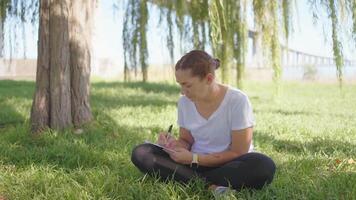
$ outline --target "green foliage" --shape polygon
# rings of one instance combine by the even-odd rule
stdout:
[[[205,48],[206,43],[207,39],[206,30],[206,23],[205,23],[208,19],[208,14],[209,4],[208,0],[197,0],[195,1],[190,1],[187,5],[187,9],[188,13],[191,18],[191,24],[190,22],[193,32],[193,44],[195,49],[199,49],[204,50]]]
[[[147,0],[138,1],[136,0],[128,0],[127,2],[124,21],[123,32],[123,44],[124,56],[125,76],[125,80],[129,80],[129,70],[132,69],[135,71],[135,75],[137,75],[137,70],[138,62],[141,69],[142,75],[142,79],[145,83],[148,79],[147,74],[147,60],[148,56],[147,41],[146,35],[147,29],[148,15]]]
[[[177,0],[173,1],[157,0],[158,5],[168,9],[171,14],[174,9],[176,12],[176,24],[182,35],[184,28],[192,31],[193,40],[184,40],[189,44],[193,43],[195,48],[204,48],[204,44],[209,41],[215,55],[220,58],[222,62],[221,73],[221,78],[223,82],[229,83],[232,69],[231,61],[235,59],[237,73],[236,80],[238,87],[242,87],[243,78],[245,63],[245,57],[247,50],[247,39],[246,6],[248,1],[244,0],[235,1],[229,0],[220,0],[202,1],[204,0],[191,1]],[[257,0],[253,0],[252,3],[256,32],[255,37],[262,37],[264,54],[268,59],[274,71],[273,78],[276,84],[277,94],[280,87],[279,83],[282,75],[282,72],[280,56],[281,52],[280,41],[280,31],[283,27],[286,44],[288,48],[288,39],[292,25],[292,0],[271,1]],[[324,10],[330,12],[329,17],[332,21],[333,37],[333,50],[338,73],[337,74],[341,86],[342,80],[342,72],[343,58],[341,44],[337,31],[338,21],[337,13],[339,12],[341,16],[346,16],[346,12],[351,11],[352,15],[353,24],[355,24],[356,2],[355,0],[332,1],[333,3],[327,0],[310,0],[309,3],[314,4],[313,11],[316,13],[322,4]],[[170,31],[167,39],[167,43],[171,53],[174,47]],[[208,27],[211,38],[205,38],[205,29],[204,20],[209,22]],[[170,17],[166,17],[171,31],[171,29],[174,24]],[[184,20],[184,16],[190,18],[191,24]],[[356,29],[352,28],[354,35],[356,35]],[[174,1],[174,6],[170,5]],[[346,9],[347,5],[351,9]],[[207,12],[209,17],[207,19]]]
[[[338,22],[336,14],[336,9],[334,0],[329,0],[329,8],[331,13],[330,14],[332,22],[332,33],[333,49],[334,57],[337,69],[337,76],[339,80],[340,88],[342,85],[342,68],[344,64],[344,61],[342,51],[342,46],[340,40],[339,42],[338,33]]]
[[[142,143],[144,139],[155,140],[159,131],[166,130],[167,126],[176,121],[176,102],[179,96],[179,86],[163,83],[151,83],[93,82],[91,90],[91,103],[95,121],[85,128],[83,134],[78,135],[69,130],[60,133],[48,130],[41,136],[33,138],[28,134],[29,126],[28,115],[35,86],[34,82],[0,81],[0,196],[10,199],[149,199],[213,199],[212,194],[198,181],[185,185],[173,182],[163,183],[140,172],[130,161],[131,150],[136,145]],[[228,194],[227,199],[354,199],[356,195],[354,184],[356,180],[356,164],[349,164],[350,159],[356,160],[356,121],[356,108],[354,103],[356,100],[355,85],[344,85],[345,99],[334,94],[338,92],[338,85],[307,83],[283,83],[284,91],[281,95],[279,104],[273,103],[271,94],[274,87],[271,83],[245,81],[245,90],[251,100],[257,122],[254,133],[254,145],[257,151],[269,155],[276,163],[277,169],[273,183],[261,190],[245,190]],[[173,133],[177,135],[178,127],[174,126]]]
[[[172,18],[173,16],[173,2],[171,1],[169,1],[168,4],[166,16],[167,23],[168,27],[167,42],[167,47],[169,51],[169,53],[171,60],[171,64],[175,63],[174,62],[174,45],[173,30],[174,26]]]
[[[0,3],[0,59],[3,55],[4,45],[4,28],[5,22],[7,18],[11,18],[11,25],[9,41],[10,45],[10,55],[11,57],[16,48],[18,30],[25,36],[25,28],[24,23],[29,21],[33,24],[38,21],[39,0],[1,0]],[[24,57],[26,57],[25,50],[26,52],[26,42],[24,39],[23,43],[24,51]],[[23,26],[18,27],[19,24]],[[12,44],[15,43],[15,46]]]
[[[174,63],[174,48],[175,46],[173,38],[173,31],[175,27],[178,31],[179,35],[181,41],[186,41],[180,43],[182,52],[182,45],[187,44],[194,44],[189,49],[193,48],[198,49],[204,50],[207,44],[208,40],[207,35],[208,37],[207,31],[209,31],[208,20],[209,22],[208,13],[209,5],[209,1],[207,0],[185,1],[187,0],[176,0],[168,1],[162,0],[160,1],[154,1],[160,8],[160,12],[161,16],[160,23],[162,25],[166,24],[167,27],[161,26],[165,29],[168,28],[167,37],[167,47],[171,58],[171,62]],[[166,20],[166,23],[161,23],[162,18]],[[186,20],[185,16],[189,16],[189,20]]]
[[[237,39],[234,40],[234,58],[236,59],[237,63],[236,69],[237,71],[237,78],[236,76],[237,87],[242,88],[243,88],[243,84],[244,70],[246,62],[246,54],[248,50],[247,47],[248,34],[247,23],[247,14],[246,1],[234,1],[236,2],[235,6],[237,6],[231,10],[233,11],[236,17],[232,18],[234,19],[231,25],[233,26],[236,31],[235,36],[232,37]]]
[[[246,5],[247,1],[241,0],[237,1],[223,0],[214,0],[210,6],[210,20],[212,44],[214,53],[221,59],[222,68],[221,77],[222,81],[228,83],[230,82],[229,76],[230,76],[232,69],[232,61],[235,60],[236,64],[236,82],[238,87],[242,89],[242,80],[244,73],[245,61],[247,49],[248,30],[247,29],[247,10]]]
[[[141,0],[140,3],[139,22],[139,48],[140,58],[139,58],[143,76],[143,82],[146,82],[148,79],[147,70],[148,64],[147,66],[148,51],[147,42],[147,38],[146,34],[147,30],[148,17],[147,0]]]
[[[279,38],[279,24],[278,15],[281,11],[280,12],[278,1],[271,1],[253,0],[253,7],[255,15],[255,19],[256,27],[257,31],[263,35],[257,35],[262,38],[264,52],[270,58],[273,71],[273,79],[275,83],[276,91],[275,93],[278,95],[280,88],[280,81],[282,74],[281,61],[280,57],[281,51],[281,46]],[[284,18],[285,36],[289,36],[289,25],[290,23],[288,19],[285,19],[285,17],[290,18],[291,16],[290,12],[291,6],[290,2],[282,1],[282,11]],[[288,40],[288,38],[285,39]]]
[[[227,45],[231,45],[231,38],[228,37],[228,27],[227,29],[228,24],[226,16],[227,9],[223,6],[225,1],[221,0],[215,0],[211,2],[210,11],[210,18],[212,39],[212,43],[214,54],[220,58],[221,62],[221,78],[222,82],[229,83],[229,70],[230,66],[228,62],[230,57],[229,56],[232,49]]]
[[[343,73],[344,59],[342,51],[342,45],[341,41],[342,41],[341,35],[343,31],[348,32],[347,27],[343,26],[343,29],[340,29],[340,21],[344,21],[347,16],[351,16],[350,18],[352,26],[350,31],[354,39],[355,45],[356,43],[356,0],[309,0],[309,2],[312,6],[312,8],[315,18],[318,18],[319,14],[316,8],[317,5],[322,5],[327,12],[329,19],[331,23],[331,32],[333,48],[334,59],[337,70],[337,76],[339,83],[341,89],[343,82]]]
[[[291,0],[282,0],[282,9],[284,25],[285,38],[287,39],[287,43],[288,43],[289,33],[290,35],[291,20],[292,22],[291,17]]]
[[[356,0],[351,0],[350,7],[352,14],[353,27],[352,29],[353,37],[356,44]]]
[[[282,72],[280,55],[281,51],[279,39],[279,35],[278,16],[278,6],[276,1],[269,1],[270,5],[270,10],[272,18],[271,31],[271,52],[273,72],[273,79],[276,84],[276,90],[277,95],[279,94],[280,90],[280,86],[279,82],[281,78]]]
[[[236,67],[237,74],[236,81],[238,86],[242,88],[242,82],[245,64],[245,57],[247,50],[247,40],[246,5],[250,2],[246,0],[173,0],[126,0],[125,18],[123,32],[123,41],[125,72],[125,80],[129,80],[129,71],[133,70],[137,76],[138,66],[143,73],[143,81],[147,81],[147,60],[148,56],[146,32],[149,12],[147,6],[149,1],[161,7],[161,15],[165,17],[167,28],[167,47],[173,64],[175,46],[173,37],[175,27],[179,32],[181,41],[180,46],[193,44],[195,49],[205,49],[212,46],[214,54],[222,60],[221,73],[222,81],[228,83],[231,75],[233,61],[237,62]],[[291,21],[292,0],[269,1],[261,0],[253,0],[252,4],[255,23],[256,37],[261,34],[263,43],[265,55],[269,58],[274,71],[274,79],[278,85],[282,72],[280,61],[280,48],[279,33],[283,23],[284,35],[288,44],[288,39],[292,25]],[[339,18],[351,16],[352,24],[351,30],[356,44],[356,0],[308,0],[313,6],[314,15],[318,10],[327,11],[332,25],[332,31],[333,51],[339,79],[342,85],[342,74],[343,58],[340,34],[338,34]],[[1,0],[0,5],[0,51],[3,47],[3,25],[6,17],[11,16],[21,22],[31,19],[32,23],[38,21],[38,14],[39,0]],[[15,35],[12,40],[17,41]],[[283,21],[279,22],[282,16]]]

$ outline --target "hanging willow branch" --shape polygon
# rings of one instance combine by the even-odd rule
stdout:
[[[277,94],[279,91],[279,80],[280,82],[282,72],[280,55],[281,51],[279,38],[278,15],[278,6],[276,1],[270,1],[270,11],[272,16],[273,22],[272,20],[271,41],[272,63],[273,70],[274,72],[273,79],[277,84]]]
[[[174,62],[174,43],[173,30],[174,26],[172,18],[173,12],[172,14],[173,4],[170,0],[168,6],[168,7],[166,15],[167,18],[166,18],[168,26],[167,43],[167,49],[168,47],[171,63],[172,65]]]
[[[178,4],[178,1],[167,1],[165,5],[167,6],[165,7],[161,6],[160,9],[160,16],[159,23],[161,26],[164,18],[167,26],[168,27],[161,27],[164,28],[168,28],[168,32],[166,34],[166,42],[167,48],[169,52],[170,60],[170,61],[173,66],[174,60],[174,48],[175,48],[173,32],[174,28],[174,24],[175,25],[173,20],[174,14],[173,16],[174,5],[175,7],[174,3]],[[177,27],[179,23],[180,24],[178,21],[176,21]],[[181,30],[185,29],[182,26]],[[162,1],[161,4],[163,3]]]
[[[284,31],[287,45],[286,45],[288,49],[288,40],[290,32],[291,22],[291,0],[282,0],[282,7],[284,26]]]
[[[148,17],[147,0],[141,0],[140,4],[139,27],[139,41],[140,63],[143,78],[143,82],[146,82],[148,79],[148,72],[147,68],[148,68],[147,60],[148,56],[147,43],[147,39],[146,35],[147,29]]]
[[[200,40],[201,41],[197,42],[198,45],[194,47],[203,50],[205,50],[207,44],[206,43],[208,39],[206,32],[206,25],[208,24],[209,20],[209,14],[207,10],[209,9],[209,1],[207,0],[201,0],[195,2],[200,2],[200,4],[195,4],[193,8],[197,10],[199,14],[197,21],[198,25],[198,33]]]
[[[183,42],[182,42],[185,37],[186,33],[185,24],[185,11],[186,9],[184,0],[175,0],[174,9],[175,7],[176,14],[176,18],[175,22],[176,22],[179,33],[179,37],[181,42],[179,43],[180,45],[180,50],[183,54]]]
[[[350,7],[350,8],[352,15],[352,23],[353,21],[352,25],[353,24],[352,28],[352,32],[355,44],[356,47],[356,0],[351,0]]]
[[[339,82],[340,87],[342,87],[343,74],[342,73],[342,68],[344,64],[343,56],[342,51],[342,46],[339,40],[338,35],[338,21],[336,12],[336,8],[335,1],[333,0],[329,0],[328,3],[331,21],[332,23],[332,34],[333,48],[334,58],[337,70],[337,75]]]
[[[281,74],[282,76],[281,60],[280,56],[281,52],[281,46],[279,38],[279,32],[278,13],[280,12],[279,8],[278,1],[273,1],[253,0],[253,7],[255,18],[254,18],[257,32],[262,33],[262,38],[263,52],[269,56],[273,70],[273,80],[275,84],[277,94],[279,93]],[[287,0],[282,1],[282,8],[283,16],[286,41],[288,41],[289,33],[290,20],[289,19],[291,16],[290,11],[291,3]]]
[[[4,45],[4,27],[7,14],[8,9],[9,9],[11,4],[10,0],[3,0],[1,1],[0,2],[0,58],[3,57]]]
[[[4,47],[5,22],[7,18],[12,18],[11,23],[9,26],[9,35],[8,40],[9,38],[10,59],[12,56],[14,49],[18,49],[18,42],[17,37],[18,31],[21,32],[23,40],[24,56],[26,58],[26,37],[24,37],[26,31],[25,28],[25,23],[29,21],[34,24],[38,21],[38,17],[39,1],[37,0],[1,0],[0,3],[0,57],[4,56],[3,55]],[[15,41],[15,46],[12,45]]]
[[[227,62],[226,55],[225,51],[226,51],[227,40],[226,21],[225,19],[223,2],[219,0],[215,0],[211,2],[209,15],[210,15],[211,36],[212,40],[212,45],[214,54],[220,58],[221,64],[221,78],[222,82],[227,82],[228,77],[227,68]]]
[[[231,61],[236,60],[236,80],[238,87],[242,87],[246,59],[248,34],[247,25],[247,5],[247,0],[241,0],[237,1],[229,0],[198,0],[194,1],[178,0],[167,1],[161,0],[151,0],[158,4],[161,9],[161,17],[164,13],[168,25],[167,44],[172,60],[173,54],[174,46],[172,31],[174,27],[172,17],[173,10],[175,10],[176,18],[175,22],[179,31],[181,40],[183,38],[186,43],[191,42],[196,49],[205,49],[205,43],[210,42],[214,54],[221,59],[221,76],[222,82],[229,83],[231,74]],[[262,32],[264,47],[271,57],[274,72],[274,79],[277,83],[281,76],[280,52],[278,16],[279,10],[278,1],[273,1],[253,0],[255,15],[257,24],[260,28],[258,31]],[[282,7],[284,7],[284,25],[286,36],[289,37],[290,15],[290,4],[289,0],[284,0]],[[191,40],[184,38],[186,30],[190,30]],[[184,16],[188,16],[189,20],[184,20]],[[207,30],[210,37],[206,37]]]
[[[233,30],[232,34],[233,40],[233,45],[234,43],[233,49],[234,57],[236,60],[236,79],[237,87],[241,89],[243,88],[243,83],[244,71],[246,62],[247,42],[248,37],[247,22],[247,12],[246,3],[248,3],[244,0],[237,0],[239,1],[235,1],[235,3],[231,8],[232,16],[234,16],[231,21],[229,27],[230,25]]]
[[[125,80],[128,80],[129,69],[134,69],[136,76],[137,74],[137,66],[139,62],[141,69],[142,75],[142,79],[145,83],[148,78],[148,69],[147,61],[148,55],[146,34],[147,30],[148,15],[147,0],[143,0],[139,1],[135,0],[128,0],[126,8],[124,20],[123,35],[124,61],[125,68],[124,71],[126,72],[125,76]]]
[[[230,76],[232,69],[231,61],[236,60],[236,79],[237,87],[242,88],[242,83],[246,61],[248,33],[247,26],[247,0],[241,0],[236,1],[228,0],[216,0],[211,2],[210,9],[210,26],[211,40],[214,53],[221,59],[222,63],[221,78],[223,82],[228,83],[230,82],[229,76]]]
[[[4,31],[5,17],[6,17],[5,15],[6,11],[3,7],[3,5],[0,5],[0,58],[3,57],[4,43]],[[4,2],[0,2],[1,4]]]

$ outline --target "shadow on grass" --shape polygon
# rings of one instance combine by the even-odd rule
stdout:
[[[273,181],[271,185],[265,187],[261,190],[253,190],[243,189],[238,196],[248,199],[324,199],[354,199],[355,194],[354,185],[353,183],[356,181],[356,174],[340,168],[336,170],[329,170],[332,165],[328,158],[308,157],[302,157],[298,159],[290,159],[285,162],[277,164],[277,170]]]
[[[10,99],[14,98],[18,98],[26,100],[32,99],[33,94],[35,87],[34,82],[28,81],[22,81],[4,80],[0,80],[0,129],[11,126],[22,124],[24,123],[25,119],[16,109],[16,105],[10,103]]]
[[[146,92],[161,93],[165,93],[171,95],[179,94],[180,90],[179,87],[172,84],[166,83],[154,83],[134,82],[98,82],[96,83],[92,83],[92,87],[95,88],[103,89],[108,88],[122,88],[141,89]]]
[[[133,88],[139,87],[148,92],[153,92],[147,96],[141,92],[134,96],[130,96],[118,93],[113,93],[119,97],[107,95],[92,95],[92,107],[95,120],[84,128],[84,133],[80,135],[75,135],[71,129],[66,130],[59,132],[48,130],[41,136],[35,137],[28,134],[29,128],[27,123],[6,127],[0,135],[0,163],[7,165],[14,165],[18,168],[27,168],[33,165],[38,166],[51,167],[68,171],[83,169],[104,168],[108,168],[112,170],[136,170],[131,164],[130,157],[132,148],[147,139],[148,135],[144,135],[144,129],[149,129],[152,131],[158,131],[161,127],[140,127],[138,123],[132,126],[120,126],[113,117],[105,113],[102,108],[111,108],[124,105],[137,106],[150,106],[163,107],[167,105],[176,104],[175,96],[180,91],[172,85],[158,84],[128,83],[97,83],[93,87],[101,87],[114,88],[112,87]],[[4,89],[6,97],[17,95],[17,97],[32,98],[34,83],[19,81],[0,81],[1,86],[10,87],[12,91]],[[25,121],[21,114],[16,112],[13,106],[2,104],[5,109],[0,109],[0,117],[2,113],[4,120],[9,113],[14,117],[11,118],[21,121]],[[169,97],[161,99],[162,95],[166,95],[173,94]],[[134,116],[127,116],[134,120]],[[160,91],[160,95],[155,93]]]
[[[28,99],[32,99],[34,91],[35,91],[35,83],[32,81],[22,81],[4,80],[0,80],[0,100],[6,98],[11,97],[15,97]]]
[[[131,107],[140,106],[150,106],[163,107],[169,105],[174,105],[176,104],[176,100],[171,100],[163,99],[156,95],[154,96],[141,95],[127,96],[121,95],[123,96],[113,96],[105,95],[107,96],[91,94],[91,103],[94,107],[105,108],[115,108],[127,106],[133,106]]]
[[[106,83],[96,83],[92,84],[91,102],[93,106],[99,107],[110,108],[114,108],[126,106],[153,106],[158,107],[170,105],[175,105],[178,99],[179,92],[178,88],[172,85],[160,83],[144,83],[140,82],[126,83],[120,82]],[[141,89],[145,92],[138,92],[134,90],[125,94],[127,88],[132,89]],[[102,94],[106,89],[114,89],[115,93],[109,92],[106,94]],[[98,92],[97,89],[104,89],[104,91]]]
[[[328,139],[316,137],[309,141],[305,142],[288,140],[278,139],[271,135],[256,131],[254,133],[254,140],[263,146],[266,145],[272,145],[273,149],[278,152],[284,152],[294,154],[300,154],[307,153],[313,155],[316,153],[320,153],[325,154],[329,156],[337,152],[340,152],[348,156],[356,155],[356,145],[348,142]]]
[[[114,171],[123,171],[121,176],[130,176],[130,173],[124,173],[131,171],[137,171],[130,162],[131,151],[135,145],[141,143],[150,136],[142,134],[143,129],[149,129],[153,131],[159,131],[160,127],[121,126],[110,116],[96,108],[98,113],[94,113],[94,121],[90,124],[84,127],[84,133],[80,135],[76,135],[69,129],[62,132],[57,132],[48,130],[42,135],[36,138],[31,137],[28,132],[28,124],[6,128],[5,133],[0,135],[0,163],[7,165],[14,165],[18,168],[27,168],[33,166],[41,166],[70,171],[84,169],[107,168]],[[99,116],[100,121],[95,119]]]
[[[15,106],[10,104],[6,102],[5,102],[0,99],[0,132],[2,132],[1,129],[4,128],[11,126],[22,124],[25,122],[25,118],[13,107]]]
[[[137,134],[140,130],[133,127],[118,127],[112,119],[108,116],[105,120],[105,124],[96,121],[84,128],[84,133],[80,135],[75,135],[69,130],[62,132],[47,131],[42,135],[36,138],[31,137],[27,132],[28,128],[23,126],[19,126],[15,128],[8,129],[6,133],[1,135],[0,150],[1,157],[0,162],[1,164],[15,165],[19,168],[26,168],[32,165],[41,166],[48,166],[61,169],[68,171],[76,169],[85,169],[106,167],[112,169],[116,169],[117,167],[126,168],[130,166],[129,160],[132,147],[139,141],[143,141],[142,135]],[[110,126],[105,125],[107,122]]]

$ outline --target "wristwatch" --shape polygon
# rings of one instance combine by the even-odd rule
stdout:
[[[190,166],[193,168],[198,168],[199,164],[198,159],[198,154],[194,153],[192,154],[193,156],[192,161]]]

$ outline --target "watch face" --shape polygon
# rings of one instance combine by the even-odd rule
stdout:
[[[191,168],[195,168],[194,169],[198,168],[198,164],[196,163],[191,163]]]

